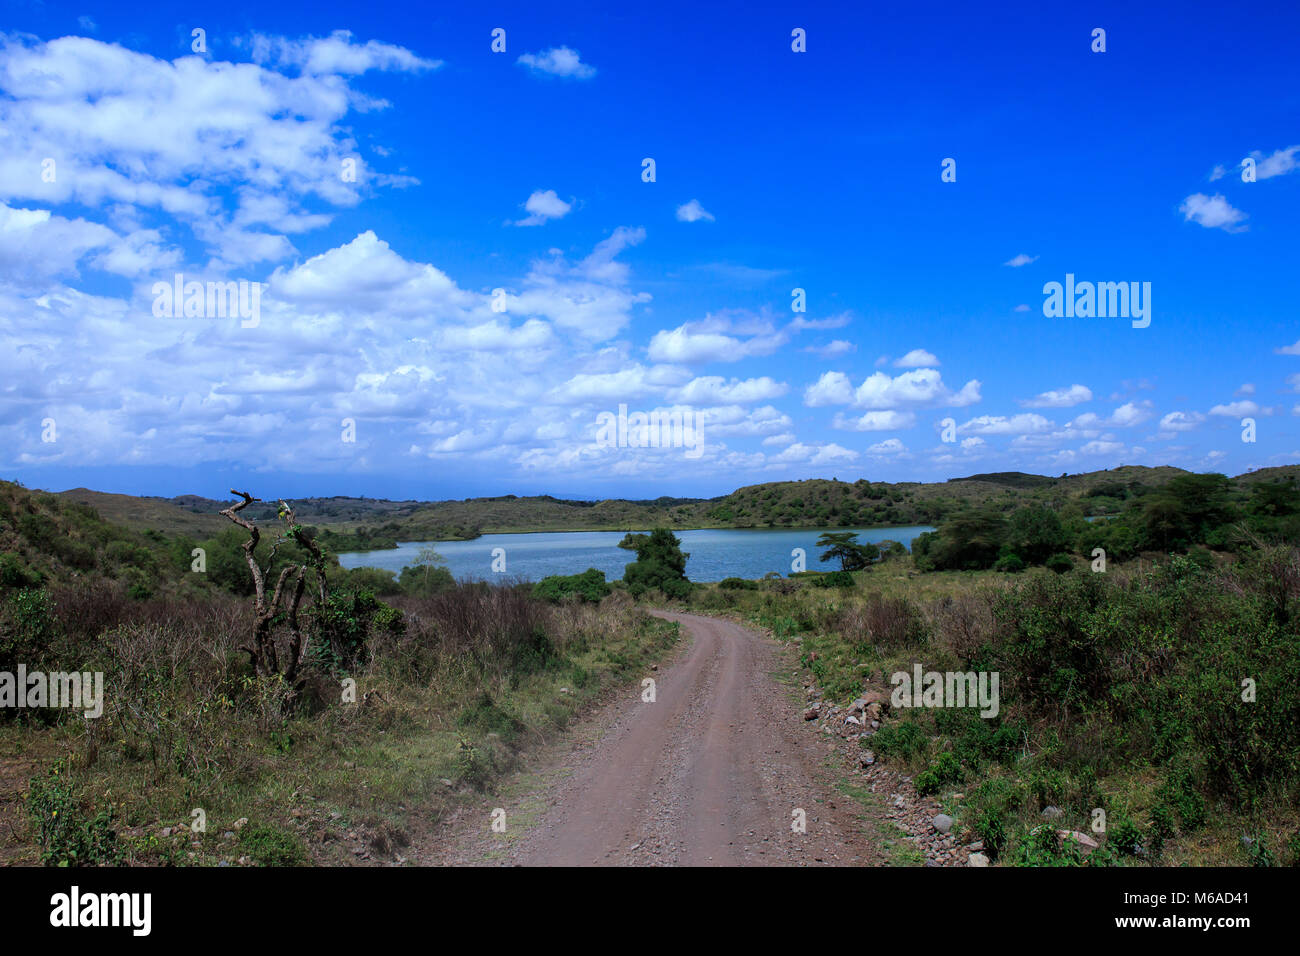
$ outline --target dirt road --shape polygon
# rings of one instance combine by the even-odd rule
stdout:
[[[579,742],[551,758],[553,765],[529,786],[496,797],[507,813],[507,835],[486,833],[487,811],[453,840],[460,848],[442,862],[489,862],[530,865],[869,865],[882,862],[876,839],[859,804],[835,790],[836,772],[825,764],[826,744],[803,724],[800,704],[773,674],[784,668],[784,648],[735,623],[691,614],[656,612],[663,618],[680,622],[691,644],[668,669],[646,675],[656,681],[654,702],[643,702],[639,687],[593,716],[578,733]],[[804,812],[806,832],[793,830],[797,809]]]

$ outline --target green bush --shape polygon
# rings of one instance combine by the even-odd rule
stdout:
[[[832,571],[815,577],[812,582],[814,586],[825,588],[835,587],[840,588],[853,588],[855,583],[853,576],[849,571]]]
[[[604,572],[590,567],[587,571],[574,575],[553,575],[545,577],[535,584],[532,591],[533,597],[553,603],[559,603],[566,599],[597,603],[612,592],[606,581]]]
[[[959,783],[964,777],[964,771],[958,758],[952,752],[943,752],[929,766],[914,778],[914,785],[919,794],[934,794],[946,785]]]
[[[244,826],[239,835],[239,843],[241,850],[262,866],[275,867],[291,867],[304,865],[308,859],[307,851],[297,835],[269,824],[253,823]]]
[[[728,577],[719,582],[719,588],[726,590],[756,590],[758,586],[756,582],[737,577]]]
[[[27,798],[27,811],[35,832],[42,862],[46,865],[63,867],[114,864],[120,861],[121,855],[116,832],[112,827],[112,810],[102,810],[91,815],[84,810],[73,786],[60,762],[54,766],[46,776],[33,776]]]

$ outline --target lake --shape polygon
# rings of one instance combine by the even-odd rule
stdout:
[[[488,534],[471,541],[407,542],[395,549],[339,554],[343,568],[372,567],[399,572],[405,566],[414,564],[422,547],[434,545],[455,578],[493,579],[493,549],[504,549],[506,575],[535,581],[552,574],[576,574],[592,567],[604,571],[608,580],[622,579],[625,566],[634,559],[634,553],[617,547],[627,532],[579,531],[514,534]],[[686,572],[690,580],[708,582],[734,576],[753,580],[774,571],[786,576],[792,571],[792,549],[801,548],[806,552],[806,570],[838,570],[838,561],[820,562],[816,541],[824,531],[780,529],[701,529],[675,532],[689,556]],[[927,525],[889,528],[827,529],[833,531],[857,531],[859,542],[897,541],[909,550],[915,536],[935,529]]]

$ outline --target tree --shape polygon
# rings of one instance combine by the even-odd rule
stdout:
[[[292,687],[307,656],[309,645],[300,626],[298,611],[307,584],[305,574],[309,567],[314,573],[319,605],[323,607],[328,602],[324,555],[296,521],[293,509],[281,499],[278,516],[285,525],[285,533],[274,542],[265,568],[260,564],[256,553],[261,537],[260,528],[238,514],[248,505],[259,500],[246,493],[232,489],[230,493],[244,500],[220,512],[249,533],[242,547],[247,565],[253,578],[255,618],[251,644],[241,645],[240,649],[249,653],[255,672],[260,676],[281,676]],[[310,556],[303,564],[287,564],[281,569],[268,602],[266,592],[266,578],[275,561],[280,545],[287,541],[294,541]],[[283,614],[289,629],[289,639],[285,657],[281,658],[274,629]]]
[[[443,558],[432,545],[422,548],[418,553],[415,564],[404,567],[400,575],[401,588],[407,593],[419,597],[427,597],[455,584],[455,582]]]
[[[1066,549],[1068,538],[1057,514],[1049,508],[1039,505],[1031,505],[1015,510],[1007,523],[1006,546],[1026,564],[1041,564],[1051,556]]]
[[[841,561],[841,571],[854,571],[867,569],[879,556],[880,550],[875,544],[857,542],[857,532],[834,532],[821,534],[817,542],[817,548],[828,548],[819,558],[824,562],[835,559]]]
[[[618,546],[636,553],[637,559],[626,566],[623,580],[627,584],[629,593],[636,598],[650,589],[659,589],[672,598],[686,598],[692,589],[684,571],[689,555],[681,551],[679,539],[670,529],[656,528],[649,535],[628,533]]]

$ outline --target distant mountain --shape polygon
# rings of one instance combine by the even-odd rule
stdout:
[[[1107,513],[1139,489],[1159,486],[1186,471],[1172,467],[1123,466],[1115,469],[1054,477],[1015,472],[984,473],[932,483],[843,482],[834,478],[750,484],[721,497],[590,501],[541,496],[509,495],[429,502],[335,496],[292,499],[299,521],[329,531],[333,549],[346,548],[350,537],[358,547],[390,547],[394,541],[469,539],[484,533],[578,530],[642,530],[656,526],[675,528],[732,528],[893,526],[935,523],[952,510],[971,504],[1008,509],[1033,499],[1059,508],[1073,499],[1088,514]],[[202,539],[229,525],[218,513],[232,502],[187,494],[170,498],[110,494],[81,488],[59,493],[59,497],[91,506],[106,520],[134,530],[152,529]],[[1257,481],[1300,479],[1300,464],[1258,470],[1233,479],[1242,487]],[[244,514],[261,521],[274,519],[278,503],[272,498],[248,508]],[[274,489],[248,488],[251,493],[274,494]]]

